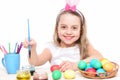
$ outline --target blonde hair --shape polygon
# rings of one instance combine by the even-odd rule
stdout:
[[[87,50],[88,46],[88,42],[89,44],[86,34],[87,34],[86,25],[85,17],[84,16],[80,11],[76,10],[76,11],[69,10],[65,11],[67,10],[61,10],[61,11],[58,15],[56,19],[56,23],[54,33],[53,39],[55,44],[57,44],[59,47],[60,45],[61,40],[59,38],[58,33],[57,29],[58,30],[57,28],[60,20],[61,15],[66,14],[67,13],[68,15],[68,13],[76,16],[79,17],[80,21],[80,28],[81,26],[80,33],[80,37],[75,43],[79,45],[81,58],[82,59],[86,58],[88,55],[87,56],[88,48]]]

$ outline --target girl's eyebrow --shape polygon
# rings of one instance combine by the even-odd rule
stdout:
[[[61,25],[65,25],[68,26],[66,24],[59,24]],[[78,25],[71,25],[74,26],[80,26]]]
[[[60,26],[68,26],[65,24],[60,24]]]
[[[71,25],[74,26],[78,27],[78,25]]]
[[[63,24],[59,24],[62,25],[67,25],[65,24],[61,23]]]
[[[79,25],[72,25],[72,27],[79,27]]]

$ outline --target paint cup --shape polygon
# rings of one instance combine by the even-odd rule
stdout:
[[[29,70],[19,70],[18,69],[17,74],[16,76],[17,80],[30,80],[31,79],[31,75]]]
[[[2,58],[2,63],[3,65],[6,69],[8,74],[16,74],[17,70],[19,70],[20,66],[20,54],[10,53],[5,55],[4,54],[4,58]]]

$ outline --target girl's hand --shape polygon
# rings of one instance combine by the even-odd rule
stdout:
[[[68,61],[63,61],[60,65],[60,71],[64,72],[65,71],[69,69],[71,69],[75,71],[78,70],[77,63]]]
[[[30,41],[30,43],[27,38],[26,38],[24,42],[23,43],[24,48],[28,48],[28,44],[29,45],[32,47],[36,47],[36,41],[35,40],[31,38]]]

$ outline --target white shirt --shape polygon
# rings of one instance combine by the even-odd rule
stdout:
[[[58,64],[58,65],[61,64],[62,61],[68,61],[66,60],[73,62],[79,62],[80,60],[80,51],[78,50],[80,50],[78,46],[79,45],[72,46],[74,47],[62,48],[58,46],[53,43],[50,43],[48,47],[48,49],[50,49],[52,55],[51,64],[51,65]]]

